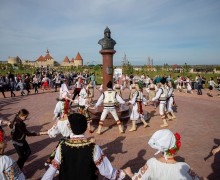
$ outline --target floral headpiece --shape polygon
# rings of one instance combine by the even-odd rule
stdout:
[[[69,104],[68,100],[64,100],[62,103],[62,115],[63,117],[65,113],[66,114],[68,115],[69,111]]]
[[[174,135],[176,139],[176,143],[174,147],[170,149],[169,148],[166,152],[166,154],[170,156],[176,154],[180,148],[181,146],[181,140],[180,142],[181,136],[177,133],[174,134]]]

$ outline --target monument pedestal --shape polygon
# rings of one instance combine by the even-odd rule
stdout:
[[[111,49],[107,50],[102,50],[101,49],[100,54],[102,54],[103,58],[103,87],[104,91],[107,90],[107,83],[110,81],[114,82],[113,81],[113,56],[116,52],[115,50]]]

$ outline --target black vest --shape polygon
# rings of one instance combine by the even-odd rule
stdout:
[[[93,156],[95,144],[90,142],[90,141],[85,139],[81,140],[72,140],[71,139],[64,141],[61,145],[61,162],[60,166],[59,179],[62,180],[94,180],[98,179],[97,173],[98,171],[96,166],[93,160]]]

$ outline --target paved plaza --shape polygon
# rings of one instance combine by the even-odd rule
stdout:
[[[220,144],[220,136],[219,132],[220,126],[220,100],[217,96],[213,97],[206,96],[207,90],[203,90],[204,94],[200,96],[195,93],[193,94],[186,94],[175,91],[175,100],[178,106],[175,111],[177,119],[173,121],[169,121],[169,126],[168,128],[174,132],[178,132],[182,137],[182,146],[177,156],[178,160],[187,162],[200,176],[210,177],[210,179],[220,179],[220,175],[218,178],[216,176],[220,171],[220,158],[218,153],[215,157],[211,157],[206,161],[203,159],[208,155],[213,146]],[[150,105],[142,107],[147,111],[150,116],[150,127],[144,128],[141,123],[136,132],[129,132],[130,124],[125,125],[125,133],[120,135],[116,126],[110,128],[106,127],[103,128],[103,134],[99,135],[95,133],[91,135],[86,132],[86,137],[93,137],[96,139],[96,143],[100,145],[104,152],[112,163],[115,168],[124,168],[130,166],[135,173],[146,161],[148,159],[154,155],[155,151],[148,146],[147,143],[150,137],[156,130],[160,129],[161,120],[157,108],[156,110]],[[53,124],[53,112],[58,94],[54,92],[52,93],[49,92],[34,94],[32,89],[32,95],[21,97],[17,91],[15,98],[10,98],[8,91],[6,94],[7,98],[3,98],[1,93],[0,96],[0,118],[8,120],[12,120],[16,113],[22,108],[28,109],[30,113],[29,120],[25,121],[29,130],[38,132],[49,129]],[[52,139],[45,135],[43,136],[31,137],[27,137],[27,140],[30,145],[32,152],[32,154],[25,165],[27,179],[34,180],[40,179],[46,170],[44,163],[48,156],[54,149],[60,137]],[[17,155],[12,145],[11,141],[9,141],[5,154],[10,155],[17,161]],[[130,92],[126,89],[123,93],[123,98],[127,99]],[[7,127],[3,126],[3,127],[9,137],[10,129]],[[96,95],[95,100],[98,98],[99,92],[95,91]]]

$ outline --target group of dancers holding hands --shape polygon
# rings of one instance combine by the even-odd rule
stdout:
[[[94,132],[91,126],[92,119],[89,114],[89,109],[95,109],[103,103],[104,108],[101,115],[97,132],[97,134],[101,134],[102,127],[108,113],[111,113],[114,118],[119,129],[119,133],[125,133],[117,114],[115,107],[118,104],[133,105],[130,117],[131,122],[132,120],[132,128],[128,131],[132,132],[137,130],[136,123],[139,119],[143,122],[144,127],[149,127],[149,123],[146,122],[144,118],[144,113],[142,105],[147,105],[147,101],[153,102],[156,108],[157,100],[159,103],[159,110],[163,123],[160,127],[164,127],[168,126],[167,120],[175,118],[172,108],[174,101],[174,90],[171,82],[166,83],[166,79],[164,77],[157,85],[150,83],[147,89],[149,99],[147,100],[144,95],[143,83],[140,81],[132,82],[128,88],[130,89],[129,101],[125,102],[122,98],[121,88],[119,83],[116,81],[115,86],[110,80],[107,84],[107,89],[105,92],[100,88],[101,94],[96,103],[93,102],[94,92],[94,87],[92,83],[89,83],[85,88],[81,78],[80,77],[74,86],[73,99],[72,97],[65,80],[61,86],[58,101],[54,110],[54,115],[55,123],[49,130],[40,132],[31,132],[26,128],[25,121],[29,114],[28,110],[22,108],[17,114],[12,122],[1,120],[0,125],[5,124],[11,128],[12,143],[18,155],[17,163],[3,154],[7,143],[6,142],[4,132],[0,127],[0,144],[4,144],[0,148],[0,170],[0,179],[6,179],[13,176],[16,179],[25,179],[23,172],[25,173],[24,165],[31,153],[31,150],[26,140],[26,136],[48,135],[51,139],[61,134],[63,138],[59,142],[55,150],[46,161],[46,164],[51,166],[50,167],[42,179],[51,179],[58,168],[60,171],[60,179],[69,179],[70,174],[65,175],[64,177],[65,171],[60,165],[62,161],[61,156],[62,146],[68,153],[68,147],[89,147],[88,149],[84,150],[92,153],[92,161],[95,162],[94,168],[98,168],[102,175],[108,177],[113,177],[121,179],[125,176],[125,171],[114,169],[109,161],[103,154],[99,146],[95,145],[93,140],[88,140],[83,135],[87,128],[90,134]],[[77,110],[72,108],[71,104],[77,105]],[[93,153],[94,148],[97,150]],[[3,155],[5,159],[1,159]],[[78,94],[78,99],[75,98]],[[104,168],[103,163],[105,163]]]

